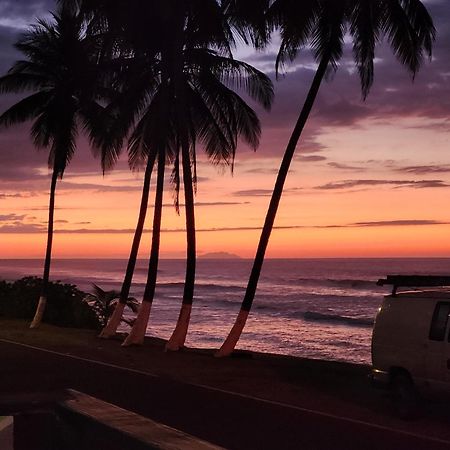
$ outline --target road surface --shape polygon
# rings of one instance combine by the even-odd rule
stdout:
[[[277,450],[290,449],[377,450],[402,449],[427,450],[450,449],[450,442],[442,441],[331,415],[196,385],[189,384],[140,372],[28,347],[0,341],[0,399],[15,393],[49,392],[69,388],[78,390],[229,449],[262,450],[266,449]]]

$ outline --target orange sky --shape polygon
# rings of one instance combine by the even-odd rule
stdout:
[[[450,163],[446,150],[448,135],[425,129],[408,132],[415,120],[405,119],[394,126],[370,121],[358,124],[357,128],[324,128],[318,140],[327,149],[320,152],[327,158],[318,162],[295,160],[289,177],[268,252],[268,257],[336,257],[347,256],[362,257],[381,256],[450,256],[450,211],[445,206],[449,187],[413,187],[412,183],[436,179],[398,171],[405,166],[417,167],[429,162],[420,151],[426,144],[430,149],[427,156],[434,163],[443,166]],[[70,174],[70,168],[58,192],[55,229],[65,231],[54,236],[54,257],[127,257],[132,236],[128,230],[135,226],[139,201],[141,176],[123,170],[112,172],[103,178],[97,174]],[[274,179],[279,160],[275,158],[263,158],[245,149],[244,157],[238,159],[233,178],[228,171],[222,173],[202,162],[198,169],[200,179],[197,196],[198,253],[225,251],[245,257],[253,257]],[[3,198],[1,214],[25,215],[21,223],[25,227],[45,229],[47,193],[43,190],[24,198]],[[172,206],[172,193],[169,188],[165,194],[165,209],[163,221],[162,255],[166,257],[182,257],[184,253],[184,217],[176,215]],[[41,257],[45,246],[45,232],[22,233],[0,233],[2,258]],[[148,232],[143,243],[142,258],[148,253],[150,237]],[[330,159],[353,169],[338,169],[328,166]],[[450,183],[448,174],[438,174],[441,182]],[[347,180],[359,180],[356,186],[344,187]],[[148,214],[147,227],[151,228],[152,208]],[[383,137],[382,146],[389,149],[380,151],[379,135]],[[371,185],[369,180],[380,180],[381,184]],[[399,149],[394,156],[390,151],[396,145]],[[109,190],[102,191],[101,185],[107,185]],[[121,191],[131,186],[137,189]],[[81,230],[74,233],[66,230]]]

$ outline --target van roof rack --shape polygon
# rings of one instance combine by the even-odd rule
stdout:
[[[450,286],[450,276],[440,276],[406,275],[389,275],[384,279],[378,279],[377,285],[381,286],[386,285],[392,285],[392,295],[396,295],[398,287],[423,287]]]

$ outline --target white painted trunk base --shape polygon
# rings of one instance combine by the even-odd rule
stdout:
[[[45,311],[47,299],[43,296],[42,295],[39,299],[38,305],[36,310],[35,315],[30,325],[30,329],[38,328],[40,325]]]
[[[151,310],[152,303],[144,300],[141,304],[139,310],[136,320],[132,327],[131,331],[125,340],[122,344],[123,347],[134,345],[142,345],[144,342],[145,334],[147,327]]]
[[[184,304],[183,303],[180,313],[178,321],[175,329],[170,339],[166,344],[165,349],[167,351],[177,351],[184,346],[185,341],[190,320],[192,305]]]
[[[238,315],[236,321],[231,330],[228,336],[224,342],[219,350],[215,353],[214,357],[224,357],[228,356],[233,352],[238,341],[242,333],[244,327],[246,323],[249,313],[248,311],[241,310]]]
[[[98,337],[107,339],[115,335],[122,318],[124,309],[126,304],[118,302],[107,324],[103,329]]]

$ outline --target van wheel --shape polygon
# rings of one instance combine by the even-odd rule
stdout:
[[[418,418],[421,412],[420,398],[412,380],[411,380],[410,376],[405,373],[399,373],[394,375],[392,382],[392,389],[395,407],[397,413],[399,417],[405,420],[410,420]]]

